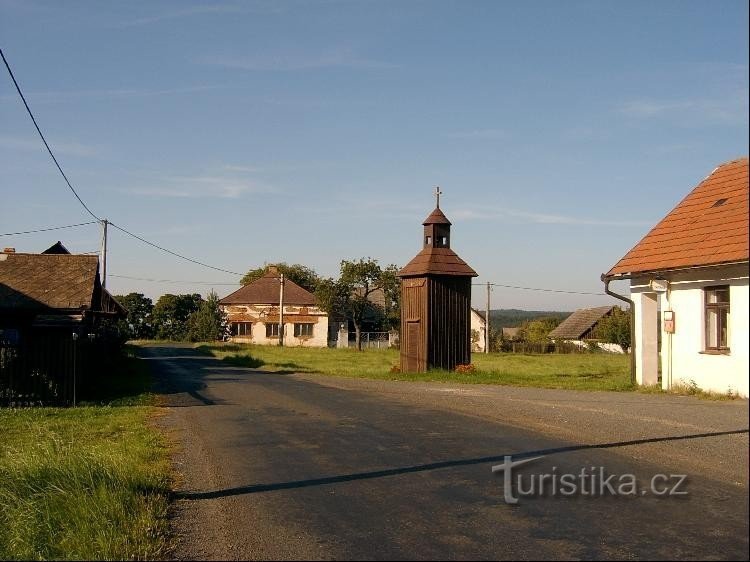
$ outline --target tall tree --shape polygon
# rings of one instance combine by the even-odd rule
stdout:
[[[311,268],[300,264],[289,264],[282,262],[275,264],[271,264],[251,270],[242,278],[241,284],[246,285],[265,275],[270,267],[276,267],[281,274],[310,292],[314,293],[320,280],[320,276]]]
[[[226,326],[226,317],[219,304],[219,296],[212,290],[201,304],[200,308],[191,314],[188,320],[188,339],[191,341],[214,341],[222,338],[224,334]]]
[[[330,314],[341,314],[353,323],[355,330],[356,349],[361,350],[361,334],[363,322],[368,313],[379,313],[388,323],[393,321],[393,314],[398,305],[398,289],[397,268],[394,264],[383,268],[372,258],[362,259],[355,261],[341,261],[339,280],[325,279],[319,282],[316,296],[320,306]],[[383,298],[375,298],[381,291]]]
[[[144,339],[153,337],[153,331],[151,323],[151,316],[154,306],[152,300],[146,297],[141,293],[132,292],[126,295],[118,295],[114,297],[128,312],[127,318],[118,322],[118,326],[120,331],[126,339]]]
[[[519,339],[531,343],[549,343],[549,333],[560,324],[561,320],[556,317],[545,317],[523,323],[519,330]]]
[[[191,314],[199,309],[203,300],[200,294],[165,294],[160,297],[154,306],[152,314],[152,322],[156,338],[182,341],[188,339],[188,320]]]
[[[628,353],[631,346],[631,316],[629,312],[623,310],[619,307],[615,306],[611,314],[601,319],[597,327],[597,334],[605,343],[612,343],[620,345],[624,352]]]

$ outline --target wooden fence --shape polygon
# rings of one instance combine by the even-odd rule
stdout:
[[[51,334],[35,334],[30,337],[23,338],[20,343],[15,343],[0,341],[0,406],[20,407],[46,405],[63,406],[73,404],[81,387],[87,383],[93,370],[96,354],[96,343],[85,339],[74,340],[70,334],[63,335]]]

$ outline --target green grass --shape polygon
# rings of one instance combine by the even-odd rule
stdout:
[[[148,378],[139,361],[131,357],[104,378],[105,382],[89,399],[99,404],[67,409],[50,408],[0,409],[0,559],[147,559],[164,558],[168,553],[168,531],[167,510],[169,501],[170,471],[166,444],[150,423],[155,408],[147,405],[152,399],[147,392]]]
[[[392,367],[399,364],[398,351],[391,349],[357,351],[349,349],[343,349],[261,346],[230,344],[204,344],[197,347],[200,352],[213,355],[233,365],[256,368],[272,372],[287,372],[318,373],[337,376],[389,380],[430,381],[491,384],[586,390],[633,390],[629,377],[629,357],[622,355],[598,353],[584,354],[556,354],[534,355],[508,354],[474,354],[471,359],[476,368],[474,373],[465,374],[438,370],[412,374],[390,372]]]

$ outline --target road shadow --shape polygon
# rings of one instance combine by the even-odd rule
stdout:
[[[748,428],[726,431],[663,437],[657,437],[598,444],[583,444],[481,457],[443,461],[417,465],[302,480],[265,484],[257,484],[204,492],[179,492],[174,495],[175,499],[194,500],[203,500],[274,491],[306,488],[325,485],[372,479],[451,468],[501,462],[507,457],[516,460],[533,457],[552,455],[585,450],[599,450],[661,442],[687,440],[749,433]]]
[[[163,345],[135,346],[138,358],[148,366],[152,380],[151,390],[164,399],[156,404],[163,407],[221,406],[230,403],[224,400],[217,400],[206,395],[207,380],[210,376],[210,381],[237,382],[258,376],[283,376],[298,373],[293,362],[281,366],[290,368],[278,371],[271,371],[258,368],[265,363],[261,360],[245,356],[231,356],[219,359],[203,350],[186,346]]]

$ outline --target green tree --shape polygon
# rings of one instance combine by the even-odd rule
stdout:
[[[226,317],[219,304],[219,296],[212,290],[201,304],[199,309],[191,314],[188,320],[188,339],[191,341],[214,341],[222,338],[226,328]]]
[[[321,278],[314,270],[306,266],[299,264],[289,264],[282,262],[275,264],[271,264],[258,268],[250,270],[241,280],[241,285],[246,285],[265,275],[270,267],[276,267],[280,273],[297,284],[310,292],[314,293]]]
[[[118,329],[126,339],[145,339],[153,337],[153,331],[151,323],[151,316],[154,306],[152,300],[146,297],[141,293],[132,292],[126,295],[118,295],[114,297],[121,305],[127,309],[128,313],[127,319],[118,322]]]
[[[368,314],[378,313],[389,326],[395,321],[394,313],[399,308],[399,286],[396,274],[398,269],[394,264],[383,268],[372,258],[362,259],[355,261],[342,260],[339,279],[322,279],[319,283],[316,292],[316,297],[321,308],[332,315],[337,314],[345,317],[354,324],[356,348],[361,351],[361,331],[363,322]],[[374,295],[382,290],[384,304],[373,302]]]
[[[628,353],[631,346],[631,317],[630,313],[616,306],[613,310],[611,314],[601,319],[596,329],[597,335],[602,341],[620,345],[625,353]]]
[[[519,329],[519,339],[531,343],[549,343],[549,333],[560,324],[561,320],[556,317],[544,317],[533,320],[524,322]]]
[[[159,339],[167,339],[180,341],[187,340],[189,336],[188,329],[188,320],[191,314],[199,309],[203,301],[201,294],[165,294],[159,298],[152,311],[152,323],[155,337]]]

